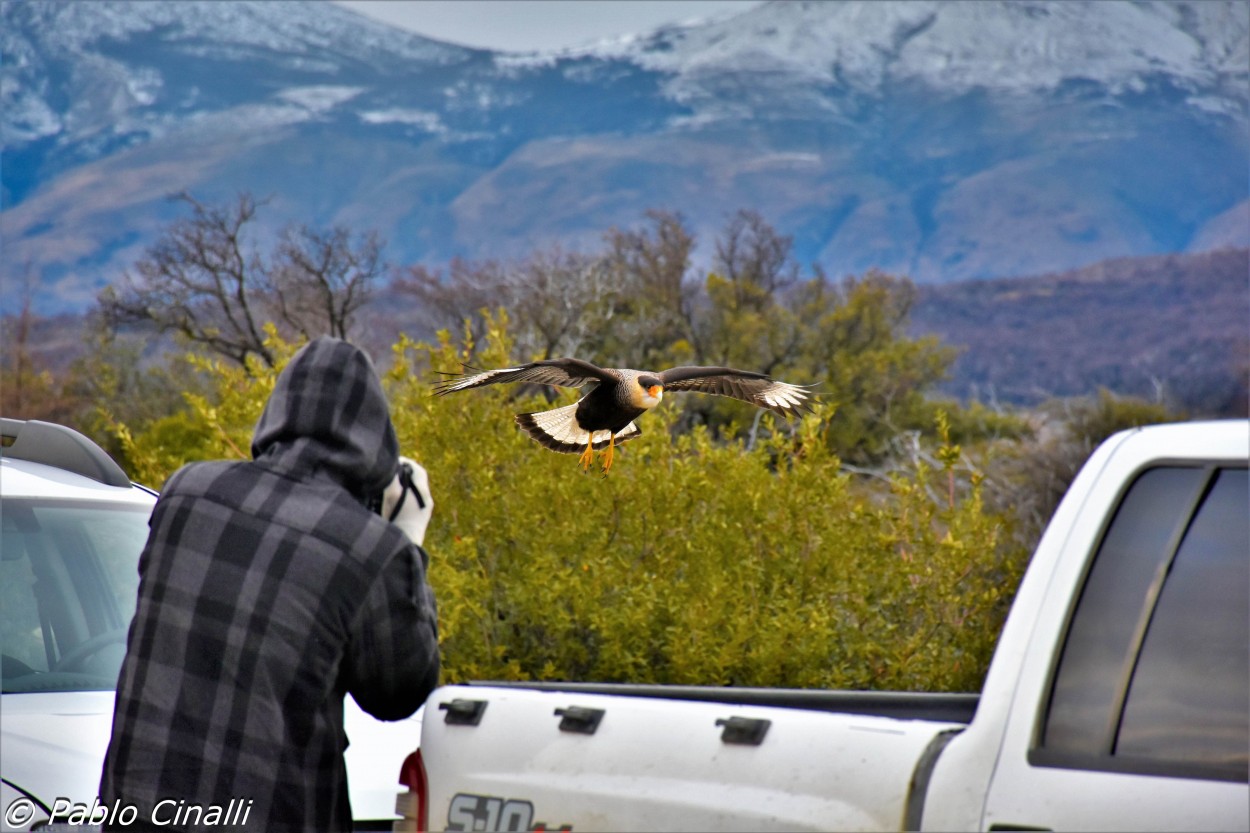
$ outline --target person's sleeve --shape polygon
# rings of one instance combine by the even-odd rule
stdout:
[[[429,559],[420,547],[411,545],[392,558],[373,585],[357,618],[344,662],[347,673],[347,689],[363,710],[382,720],[398,720],[409,716],[419,708],[438,683],[439,665],[436,605],[433,592],[426,581],[424,568]]]

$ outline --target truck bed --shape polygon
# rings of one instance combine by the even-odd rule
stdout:
[[[422,740],[431,812],[427,829],[470,830],[744,830],[899,830],[916,823],[921,812],[929,762],[946,741],[965,728],[978,703],[976,695],[847,692],[705,687],[547,683],[482,683],[439,688],[428,701]]]

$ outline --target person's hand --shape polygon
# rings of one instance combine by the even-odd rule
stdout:
[[[399,461],[399,471],[383,493],[382,516],[399,527],[414,544],[421,545],[433,510],[433,501],[430,493],[427,473],[424,468],[410,459],[400,456]]]

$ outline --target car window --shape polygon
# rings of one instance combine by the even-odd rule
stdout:
[[[149,509],[132,505],[6,498],[3,505],[0,562],[0,674],[4,692],[103,690],[114,688],[125,646],[125,635],[136,602],[138,557],[147,538]]]
[[[1040,742],[1029,758],[1037,764],[1245,779],[1250,686],[1250,531],[1247,526],[1246,470],[1174,466],[1154,468],[1142,473],[1127,491],[1103,537],[1072,616],[1054,677]]]

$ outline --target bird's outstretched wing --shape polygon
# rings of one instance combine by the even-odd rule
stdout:
[[[618,377],[604,369],[585,361],[571,358],[563,358],[529,363],[515,367],[479,371],[466,365],[466,373],[455,373],[439,371],[445,378],[434,387],[434,394],[441,396],[453,392],[497,383],[526,382],[563,387],[579,387],[591,383],[619,381]]]
[[[787,417],[812,409],[809,400],[811,393],[809,387],[790,384],[775,380],[765,374],[724,367],[709,367],[688,366],[668,369],[658,374],[665,391],[694,391],[738,399],[775,412]]]

